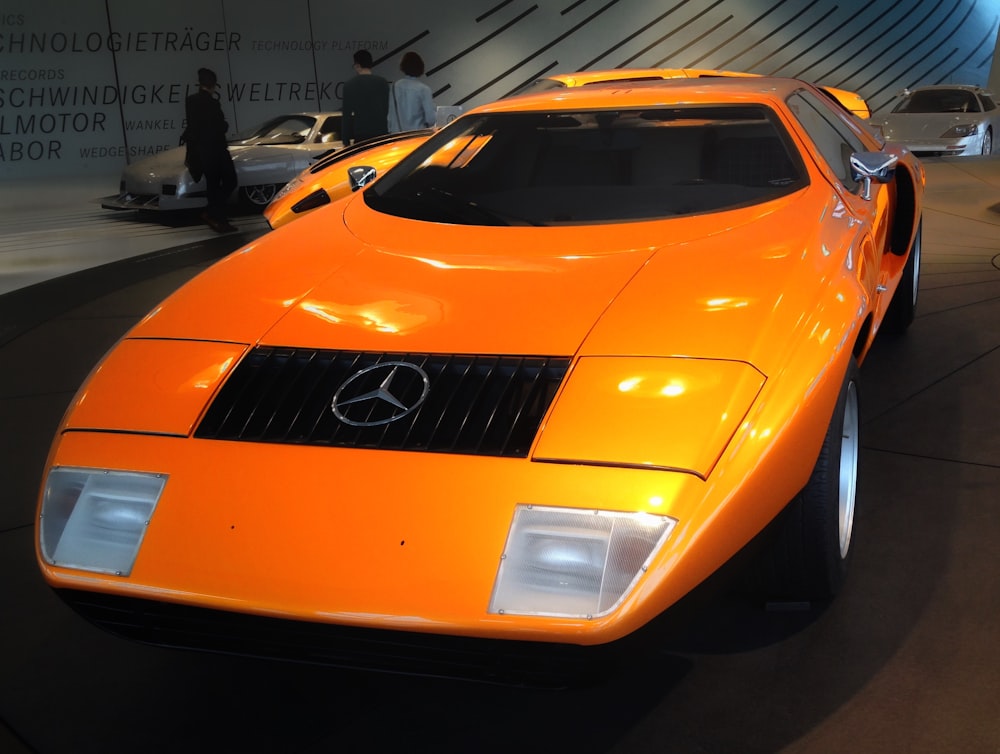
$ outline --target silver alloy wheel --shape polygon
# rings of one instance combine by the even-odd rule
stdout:
[[[263,184],[243,187],[243,191],[246,198],[252,205],[263,207],[270,203],[274,197],[277,191],[277,186],[274,184]]]
[[[992,133],[991,129],[987,128],[983,138],[982,155],[991,155],[993,150],[992,147]]]
[[[848,385],[845,400],[841,442],[839,478],[838,522],[840,556],[845,559],[850,548],[855,512],[857,485],[859,448],[859,417],[857,387],[853,379]]]
[[[913,262],[913,270],[911,296],[911,300],[915,308],[918,298],[919,282],[922,254],[922,225],[918,225],[917,232],[910,252]]]

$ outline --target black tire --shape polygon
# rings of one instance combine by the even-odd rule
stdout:
[[[859,371],[853,358],[843,383],[822,447],[809,480],[803,489],[774,522],[772,536],[763,562],[766,597],[772,600],[816,602],[826,601],[838,593],[845,580],[853,548],[857,485],[861,445],[859,401]]]
[[[981,150],[983,155],[991,155],[993,151],[993,136],[991,127],[987,129],[984,135],[983,145]]]
[[[882,331],[893,337],[903,334],[914,320],[919,290],[920,271],[922,256],[922,221],[918,223],[917,230],[899,285],[888,308],[881,327]]]
[[[276,194],[280,187],[276,184],[262,184],[256,185],[244,186],[240,188],[241,196],[245,204],[250,208],[261,210],[269,204]]]

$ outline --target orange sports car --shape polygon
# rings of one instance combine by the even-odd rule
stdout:
[[[280,190],[265,208],[263,213],[271,228],[277,228],[312,210],[345,196],[357,188],[357,180],[351,178],[352,169],[358,170],[361,177],[373,171],[378,177],[395,164],[430,135],[432,130],[408,132],[370,140],[328,156],[307,168]],[[538,79],[514,94],[525,94],[560,89],[609,83],[656,81],[678,78],[753,77],[757,74],[707,69],[637,69],[621,68],[560,74]],[[830,87],[820,87],[821,91],[834,99],[864,122],[871,115],[864,99],[854,92]]]
[[[72,402],[54,440],[41,488],[37,524],[37,559],[47,582],[88,618],[118,634],[159,644],[449,675],[516,671],[521,649],[599,651],[639,632],[767,530],[766,593],[794,599],[827,599],[839,590],[851,558],[861,440],[859,366],[880,331],[901,333],[913,319],[919,280],[923,170],[910,152],[880,145],[855,119],[808,83],[787,79],[711,79],[572,89],[504,100],[474,109],[428,138],[382,178],[339,202],[267,234],[204,271],[153,310],[104,357]]]

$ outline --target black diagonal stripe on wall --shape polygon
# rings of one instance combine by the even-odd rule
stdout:
[[[815,80],[824,82],[828,82],[832,76],[853,60],[859,56],[866,50],[877,46],[879,50],[885,50],[885,45],[881,41],[886,27],[890,28],[901,22],[913,7],[905,0],[895,3],[887,10],[875,18],[864,29],[865,34],[849,34],[848,43],[852,45],[850,50],[838,49],[837,54],[832,56],[830,62],[836,64],[817,76]]]
[[[604,49],[598,56],[589,61],[582,66],[584,70],[592,68],[600,61],[607,57],[610,53],[616,51],[629,42],[637,38],[644,33],[648,31],[689,3],[692,0],[682,0],[677,3],[650,21],[647,22],[609,47]]]
[[[518,69],[530,62],[530,59],[524,59],[515,63],[515,64],[467,95],[461,100],[457,104],[461,105],[498,83]],[[509,96],[528,84],[545,75],[551,72],[558,72],[559,61],[553,61],[532,75],[517,84],[504,94],[503,97]]]
[[[944,83],[961,67],[978,53],[988,52],[990,62],[992,59],[993,44],[997,35],[995,23],[993,30],[987,35],[982,37],[976,48],[974,49],[954,67],[950,70],[946,72],[938,79],[933,83]]]
[[[866,5],[839,24],[836,34],[829,35],[824,41],[828,40],[835,36],[843,36],[845,40],[825,54],[812,61],[805,67],[790,75],[796,78],[809,79],[812,75],[811,71],[818,66],[838,60],[843,52],[849,45],[858,43],[857,27],[873,30],[873,35],[876,39],[878,33],[874,31],[878,26],[879,19],[891,15],[898,7],[910,0],[895,0],[891,6],[880,11],[871,3]],[[863,21],[862,16],[868,13],[875,13],[876,17],[868,21]],[[825,78],[821,76],[816,81],[821,81]],[[807,51],[802,54],[806,55],[811,51]]]
[[[672,66],[676,68],[676,63],[680,55],[686,52],[692,47],[696,48],[700,43],[731,22],[735,18],[731,15],[724,18],[700,35],[694,38],[688,43],[673,51],[669,59],[673,61]],[[666,58],[656,64],[658,66],[666,66]],[[686,68],[692,66],[682,66]]]
[[[862,74],[888,50],[892,50],[897,45],[903,43],[924,23],[928,22],[931,17],[943,4],[944,0],[936,0],[934,6],[920,17],[915,16],[916,7],[904,8],[899,21],[888,26],[888,34],[876,29],[879,44],[866,47],[864,56],[853,57],[843,60],[837,67],[826,74],[822,80],[833,86],[842,86],[855,77]],[[846,68],[849,72],[843,75]],[[834,76],[835,71],[838,75]]]
[[[388,60],[391,60],[405,51],[412,48],[416,43],[430,35],[431,31],[426,29],[409,38],[406,41],[374,60],[376,66]]]
[[[750,64],[749,68],[754,71],[759,71],[768,61],[788,48],[803,41],[807,41],[819,37],[813,33],[819,27],[837,10],[836,5],[828,10],[804,29],[797,33],[786,42],[782,44],[758,60]]]
[[[618,4],[620,0],[612,0],[579,22],[566,31],[545,44],[529,56],[528,60],[539,56],[559,43],[570,37],[584,27],[613,7]]]
[[[563,16],[567,15],[574,10],[579,6],[585,4],[588,0],[576,0],[565,8],[560,10],[559,14]]]
[[[714,47],[705,51],[685,66],[691,68],[702,67],[706,60],[711,60],[715,54],[726,47],[759,23],[766,17],[772,13],[787,0],[782,0],[749,23]],[[710,67],[722,67],[722,63]]]
[[[634,55],[622,61],[618,67],[625,67],[631,65],[644,54],[661,45],[676,34],[686,31],[690,25],[699,20],[721,3],[716,2],[699,13],[695,14],[692,18],[676,27],[671,31],[657,39]],[[652,67],[660,67],[665,65],[667,61],[673,58],[674,53],[672,51],[671,54],[654,63]],[[663,24],[663,19],[658,21],[657,25]]]
[[[930,40],[938,29],[942,28],[947,21],[958,12],[959,7],[956,3],[948,12],[943,22],[937,24],[929,29],[926,34],[914,40],[913,43],[858,86],[864,88],[869,86],[886,75],[891,70],[907,57],[919,49],[919,59],[924,59],[942,47],[946,39],[935,45],[930,44]],[[972,10],[971,6],[964,17],[967,19]]]
[[[535,4],[510,21],[484,36],[455,55],[449,58],[442,63],[428,70],[426,75],[431,76],[464,58],[473,51],[505,32],[511,29],[530,15],[538,10],[539,6]]]
[[[837,22],[833,32],[809,39],[807,47],[797,55],[784,63],[781,67],[770,71],[770,75],[777,75],[779,71],[793,78],[804,78],[810,69],[828,60],[852,41],[855,23],[863,14],[872,10],[869,4],[859,9],[846,19]],[[788,72],[794,70],[793,66],[798,63],[801,58],[808,58],[817,54],[817,48],[832,40],[846,30],[851,30],[846,34],[847,38],[831,51],[812,61],[807,68],[793,73]],[[902,2],[904,0],[896,0],[894,6]],[[840,10],[836,6],[834,10]]]
[[[769,75],[791,76],[858,91],[876,110],[882,93],[919,83],[922,77],[940,78],[967,68],[980,46],[961,41],[949,50],[949,31],[975,21],[973,11],[981,0],[898,0],[862,3],[845,0],[809,0],[802,4],[785,0],[757,3],[754,16],[747,19],[745,3],[734,0],[670,0],[668,7],[659,6],[645,21],[621,0],[599,5],[583,19],[501,68],[482,71],[485,75],[470,83],[467,72],[456,90],[456,80],[432,83],[436,97],[448,93],[448,104],[474,105],[500,85],[507,91],[491,96],[507,96],[537,78],[551,73],[599,68],[646,67],[725,68]],[[484,47],[494,41],[503,46],[508,32],[524,34],[524,23],[546,9],[544,0],[519,8],[517,0],[505,0],[474,17],[476,24],[497,21],[500,11],[517,14],[431,67],[427,75],[446,73],[458,64],[473,67]],[[568,18],[592,5],[593,0],[575,0],[557,12]],[[594,49],[594,38],[605,43],[585,61],[573,60],[573,50]],[[605,34],[597,35],[591,23],[600,16]],[[559,44],[559,54],[546,60],[542,57]],[[651,41],[648,36],[662,26],[665,31]],[[981,67],[991,63],[986,49]],[[680,10],[686,11],[683,19],[676,19]]]
[[[938,0],[931,10],[918,21],[912,25],[900,30],[899,34],[892,40],[891,45],[886,49],[895,50],[910,43],[913,38],[922,28],[933,27],[938,24],[932,24],[932,20],[943,7],[947,7],[944,0]],[[841,79],[833,86],[849,86],[860,79],[869,75],[869,71],[879,63],[880,59],[884,56],[884,51],[882,55],[872,55],[865,59],[863,65],[858,65],[852,74]]]
[[[504,0],[495,6],[489,9],[483,14],[475,18],[475,23],[480,23],[507,6],[511,4],[515,0]]]
[[[589,16],[559,36],[548,42],[515,65],[510,67],[498,80],[527,64],[560,42],[566,39],[614,6],[618,4],[619,0],[612,0]],[[459,100],[455,103],[460,105],[464,104],[470,99],[489,87],[485,86]],[[536,4],[532,9],[538,9]],[[449,63],[454,62],[452,59]]]
[[[539,69],[508,91],[504,96],[509,96],[524,87],[538,79],[552,72],[556,72],[559,65],[558,60],[553,60]]]
[[[725,68],[730,66],[739,58],[762,46],[789,27],[792,23],[814,7],[821,0],[812,0],[809,4],[799,9],[791,18],[786,20],[774,28],[762,37],[753,39],[752,43],[746,46],[737,54],[723,61],[719,66]],[[748,71],[755,72],[755,68],[753,63],[741,67]],[[779,6],[775,5],[775,9]]]
[[[726,60],[715,62],[714,53],[724,50],[767,19],[771,15],[788,2],[788,0],[780,0],[746,24],[715,48],[704,55],[692,61],[690,67],[698,67],[712,59],[711,68],[724,68],[727,64]],[[732,60],[739,56],[742,52],[729,59]]]

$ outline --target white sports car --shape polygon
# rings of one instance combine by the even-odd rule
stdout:
[[[341,112],[302,112],[280,115],[235,136],[229,140],[229,149],[237,172],[238,186],[233,198],[249,206],[261,209],[269,203],[279,189],[308,166],[314,159],[341,147]],[[126,166],[122,173],[118,194],[102,200],[103,208],[118,210],[133,209],[166,211],[202,208],[206,205],[205,180],[194,181],[185,164],[186,148],[177,147],[143,159]]]
[[[992,154],[997,131],[1000,126],[1000,110],[989,92],[977,86],[969,85],[946,84],[920,87],[904,91],[899,102],[888,115],[871,118],[870,123],[886,140],[902,144],[919,157],[926,157]]]

